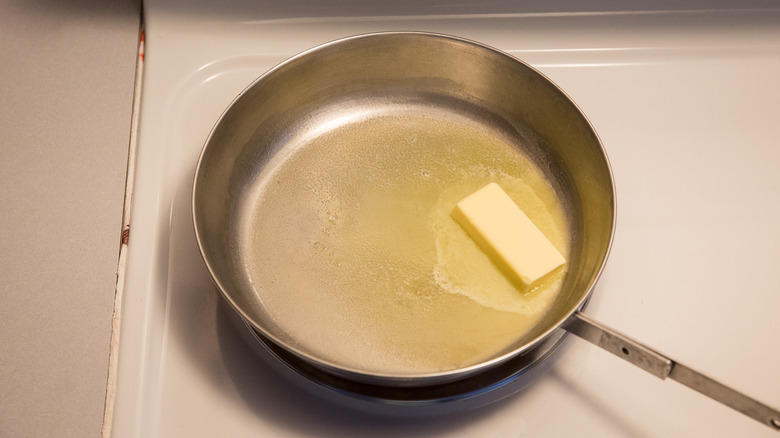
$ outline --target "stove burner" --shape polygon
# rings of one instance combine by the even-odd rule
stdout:
[[[386,406],[413,407],[417,408],[436,405],[446,409],[457,402],[470,408],[480,407],[500,400],[518,392],[537,379],[548,370],[554,361],[553,354],[563,342],[567,333],[561,330],[531,350],[489,370],[456,381],[428,386],[412,387],[396,387],[368,384],[351,380],[325,372],[272,342],[254,329],[245,321],[241,319],[255,344],[262,347],[263,353],[270,353],[287,371],[304,378],[309,388],[316,387],[325,388],[326,392],[339,394],[355,400]]]

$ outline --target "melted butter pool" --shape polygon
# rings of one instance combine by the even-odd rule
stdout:
[[[251,236],[245,237],[248,268],[257,298],[285,340],[301,350],[340,366],[383,374],[424,374],[469,366],[511,350],[513,345],[543,317],[560,289],[560,282],[523,294],[513,286],[449,215],[457,202],[489,182],[497,182],[568,259],[570,242],[566,217],[552,186],[537,167],[506,140],[483,130],[478,123],[462,123],[418,114],[378,116],[345,125],[309,140],[266,177],[264,195],[253,205]]]

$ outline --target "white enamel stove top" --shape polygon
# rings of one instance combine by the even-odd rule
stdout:
[[[186,7],[166,1],[145,1],[146,51],[129,246],[127,255],[112,435],[119,437],[274,436],[575,436],[777,436],[771,429],[671,381],[662,381],[572,336],[547,371],[522,392],[485,408],[450,415],[393,417],[342,407],[281,376],[270,361],[246,342],[217,293],[200,258],[191,222],[191,184],[196,161],[209,131],[227,105],[252,80],[287,57],[318,44],[349,35],[382,30],[418,30],[452,34],[492,45],[531,63],[562,87],[588,116],[603,141],[613,167],[617,189],[618,220],[612,256],[586,313],[682,362],[771,405],[780,408],[780,288],[777,274],[780,252],[780,10],[644,12],[631,13],[505,13],[500,3],[488,6],[406,5],[349,10],[343,1],[326,10],[319,2],[303,6],[253,6],[246,2],[192,2]]]

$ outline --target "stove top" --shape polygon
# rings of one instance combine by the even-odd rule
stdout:
[[[601,138],[612,163],[617,191],[618,220],[612,253],[586,313],[684,363],[773,406],[780,407],[779,301],[774,274],[780,259],[780,82],[780,9],[694,10],[683,1],[676,11],[563,11],[554,4],[518,12],[503,3],[450,5],[445,2],[348,8],[347,2],[335,2],[328,11],[314,3],[285,6],[236,1],[217,5],[194,1],[187,10],[171,1],[146,1],[145,6],[146,46],[127,258],[123,291],[112,435],[119,437],[361,435],[382,436],[569,436],[582,433],[599,436],[774,436],[773,430],[673,382],[662,381],[570,336],[552,360],[520,391],[487,406],[466,410],[445,403],[434,413],[400,413],[365,402],[350,405],[333,400],[328,390],[314,389],[306,379],[280,369],[275,358],[253,346],[212,283],[198,252],[192,225],[191,191],[196,161],[211,128],[234,97],[256,77],[288,57],[313,46],[349,35],[386,30],[417,30],[451,34],[495,46],[535,66],[567,92],[589,118]]]

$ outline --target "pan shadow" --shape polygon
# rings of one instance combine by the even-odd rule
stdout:
[[[268,352],[254,339],[235,312],[221,300],[216,310],[217,314],[218,341],[228,374],[243,400],[265,421],[281,423],[285,430],[293,430],[304,435],[316,435],[325,432],[338,436],[422,436],[443,433],[461,428],[468,424],[493,414],[502,407],[504,399],[496,401],[486,406],[475,408],[453,405],[424,407],[392,406],[354,399],[320,387],[300,377]]]

